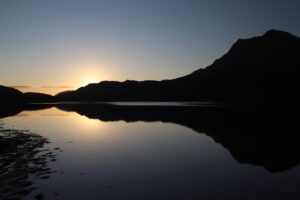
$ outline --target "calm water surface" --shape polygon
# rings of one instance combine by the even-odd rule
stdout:
[[[274,173],[262,166],[245,162],[241,165],[222,144],[216,143],[214,139],[203,132],[196,131],[189,127],[170,122],[135,120],[131,122],[122,120],[106,120],[94,119],[81,115],[74,111],[64,111],[53,107],[47,109],[32,111],[23,111],[16,115],[2,119],[6,128],[21,130],[27,129],[44,137],[50,141],[45,147],[56,154],[56,160],[47,164],[54,172],[44,179],[35,179],[31,177],[36,187],[30,194],[25,195],[24,199],[34,199],[39,197],[44,199],[182,199],[300,199],[300,167],[296,166]]]

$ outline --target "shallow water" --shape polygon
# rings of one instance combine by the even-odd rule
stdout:
[[[266,152],[264,156],[258,159],[253,151],[260,148],[259,144],[251,143],[253,149],[247,150],[240,147],[241,151],[235,152],[237,147],[230,142],[224,140],[222,134],[232,130],[243,134],[242,129],[238,126],[233,130],[216,123],[216,127],[211,128],[210,121],[204,121],[208,117],[203,117],[203,126],[196,121],[187,119],[183,116],[184,121],[179,117],[174,118],[173,113],[167,118],[153,113],[153,109],[141,111],[145,115],[139,116],[136,110],[129,115],[129,110],[116,112],[112,111],[104,116],[100,113],[107,113],[101,108],[95,109],[87,108],[81,109],[73,108],[51,107],[46,109],[20,112],[16,115],[2,119],[6,128],[21,130],[27,129],[42,136],[51,142],[43,147],[50,150],[56,155],[56,161],[48,163],[48,167],[54,170],[47,179],[36,179],[29,177],[37,188],[27,195],[24,195],[24,199],[103,199],[300,199],[300,169],[297,158],[286,165],[286,153],[281,153],[280,145],[275,144],[276,152]],[[160,115],[166,115],[170,110],[162,110]],[[298,150],[292,151],[299,158]],[[211,114],[210,117],[217,118],[216,114]],[[245,130],[251,129],[245,126]],[[193,119],[198,117],[192,115]],[[204,127],[199,129],[198,125]],[[238,154],[243,151],[243,155]]]

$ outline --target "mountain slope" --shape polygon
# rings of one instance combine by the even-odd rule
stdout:
[[[3,102],[11,102],[9,103],[16,102],[22,102],[23,100],[23,93],[16,89],[8,87],[2,86],[0,84],[0,103]]]
[[[29,92],[27,93],[23,93],[20,91],[16,89],[8,87],[2,86],[0,84],[0,103],[12,103],[14,104],[19,103],[23,103],[42,102],[52,102],[54,101],[54,97],[50,95],[46,94]]]
[[[48,94],[38,93],[31,92],[27,92],[25,93],[24,94],[24,95],[26,102],[32,102],[30,103],[37,102],[35,103],[42,102],[52,102],[54,101],[54,97]]]
[[[238,40],[232,47],[229,52],[215,62],[204,70],[198,70],[182,79],[191,80],[207,85],[206,89],[211,93],[211,97],[220,98],[256,100],[271,99],[286,99],[299,97],[296,92],[299,87],[300,69],[300,39],[286,32],[271,30],[266,33],[262,36],[243,40]]]
[[[298,102],[300,98],[298,91],[300,87],[300,39],[286,32],[271,30],[261,36],[248,39],[239,39],[226,54],[209,66],[204,69],[200,69],[186,76],[171,80],[155,81],[131,81],[129,80],[124,82],[108,81],[101,82],[97,84],[90,84],[77,90],[63,92],[53,97],[49,95],[30,93],[24,94],[16,89],[0,86],[0,102],[41,102],[64,101],[204,101],[231,101],[256,102],[261,101],[292,102]]]
[[[97,84],[90,84],[75,91],[70,91],[58,94],[54,97],[59,101],[65,100],[66,101],[72,100],[80,101],[84,100],[93,101],[97,100],[102,101],[176,101],[180,100],[191,101],[205,100],[222,101],[296,101],[300,99],[298,93],[300,73],[299,69],[300,65],[300,39],[286,32],[271,30],[261,36],[248,39],[239,39],[226,54],[211,65],[204,69],[200,69],[186,76],[171,80],[155,81],[127,81],[123,82],[107,81],[101,82]]]

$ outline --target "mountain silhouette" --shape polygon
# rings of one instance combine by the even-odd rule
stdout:
[[[54,101],[54,97],[52,95],[40,93],[28,92],[26,93],[24,93],[25,98],[26,102],[33,102],[31,103],[36,102],[36,103],[39,102],[52,102]]]
[[[298,91],[300,78],[300,38],[283,31],[271,30],[261,36],[248,39],[239,39],[224,56],[217,60],[211,65],[203,69],[200,69],[186,76],[171,80],[155,81],[134,81],[128,80],[123,82],[109,81],[105,81],[98,83],[85,86],[73,91],[64,92],[56,95],[55,98],[59,101],[160,101],[201,101],[205,100],[216,101],[231,101],[254,102],[268,101],[287,102],[297,102],[300,98]]]
[[[65,91],[54,96],[37,93],[23,93],[15,89],[2,86],[0,88],[0,102],[42,102],[65,101],[212,101],[252,103],[262,102],[265,103],[274,102],[297,103],[300,99],[300,95],[298,91],[300,84],[300,38],[286,32],[274,30],[270,30],[261,36],[248,39],[239,39],[224,56],[218,59],[211,65],[203,69],[200,69],[188,75],[174,79],[158,81],[138,81],[128,80],[123,82],[111,81],[104,81],[99,83],[91,84],[73,91]]]
[[[50,95],[41,93],[37,93],[31,92],[23,93],[20,91],[16,89],[8,87],[2,86],[0,86],[0,103],[4,103],[15,104],[17,103],[20,104],[39,102],[52,102],[54,101],[54,97]]]
[[[0,86],[0,103],[7,102],[22,102],[23,100],[23,93],[16,89],[8,87],[2,86]]]

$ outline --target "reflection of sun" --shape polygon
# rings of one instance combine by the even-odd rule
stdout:
[[[78,132],[78,137],[81,137],[80,141],[86,141],[91,144],[96,142],[97,144],[97,141],[107,142],[110,140],[114,138],[112,134],[105,134],[107,133],[109,128],[108,124],[97,119],[91,119],[87,117],[79,115],[72,119],[76,120],[75,125],[73,123],[72,125],[76,130],[77,134]]]

